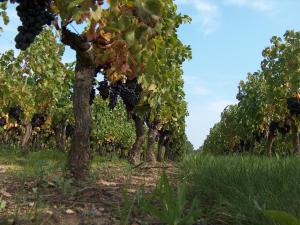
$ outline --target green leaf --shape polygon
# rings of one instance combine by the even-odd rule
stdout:
[[[7,204],[7,202],[3,200],[2,199],[1,197],[0,200],[0,212],[5,209],[5,208]]]
[[[135,43],[135,33],[134,31],[130,31],[125,34],[125,39],[129,46],[133,46]]]
[[[285,212],[270,210],[263,211],[263,213],[266,217],[268,217],[272,219],[281,225],[300,225],[300,221],[295,217]]]
[[[160,1],[158,0],[146,0],[145,3],[145,8],[153,14],[158,15],[162,14],[161,13],[162,5]]]

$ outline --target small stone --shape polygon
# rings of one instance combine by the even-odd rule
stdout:
[[[0,193],[5,197],[12,197],[12,195],[4,190],[1,190]]]
[[[46,213],[50,215],[53,215],[53,212],[49,210],[47,210]]]
[[[74,212],[72,209],[67,209],[66,212],[66,214],[75,214],[75,210]]]

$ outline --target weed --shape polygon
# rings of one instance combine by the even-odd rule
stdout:
[[[172,187],[168,178],[165,172],[164,172],[161,177],[154,192],[152,193],[150,197],[143,197],[139,199],[139,206],[143,211],[160,220],[163,224],[170,225],[191,225],[195,223],[200,216],[201,211],[197,199],[192,200],[191,206],[187,208],[189,201],[187,193],[187,188],[186,184],[182,183],[177,186],[176,190]]]
[[[265,210],[267,211],[263,211],[263,213],[266,217],[270,218],[281,225],[300,225],[300,220],[290,214],[289,214],[285,212],[279,211]]]

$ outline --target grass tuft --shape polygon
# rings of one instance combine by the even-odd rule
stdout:
[[[210,224],[240,224],[263,225],[274,224],[272,221],[264,217],[262,210],[270,209],[274,210],[285,211],[300,218],[300,158],[284,158],[274,157],[274,158],[250,156],[222,156],[200,155],[191,155],[182,163],[183,177],[190,186],[190,193],[193,197],[197,197],[203,207],[206,220]]]

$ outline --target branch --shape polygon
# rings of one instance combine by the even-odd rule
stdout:
[[[85,41],[82,37],[72,32],[65,27],[62,27],[62,35],[61,39],[62,43],[71,47],[72,49],[76,51],[80,51],[84,52],[89,50],[91,46],[89,42]]]

